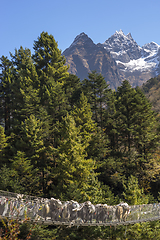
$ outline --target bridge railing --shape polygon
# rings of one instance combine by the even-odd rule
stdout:
[[[0,190],[0,216],[3,218],[16,218],[23,219],[27,217],[32,221],[36,221],[43,224],[48,224],[81,225],[85,226],[90,225],[92,226],[97,225],[120,225],[133,224],[137,222],[151,221],[160,219],[160,203],[137,205],[130,206],[126,203],[121,203],[114,206],[110,206],[106,204],[98,204],[94,205],[89,201],[83,203],[79,203],[73,200],[64,202],[53,198],[49,199],[45,198],[39,198],[26,195],[7,192]]]

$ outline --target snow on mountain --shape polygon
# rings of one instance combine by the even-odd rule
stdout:
[[[157,43],[153,42],[148,43],[141,47],[137,43],[129,32],[126,36],[122,30],[117,31],[109,38],[103,43],[95,44],[89,36],[83,32],[76,36],[73,42],[63,53],[66,59],[66,64],[70,65],[69,71],[71,74],[75,74],[81,79],[87,78],[89,71],[96,70],[104,76],[107,83],[111,85],[109,86],[116,89],[121,83],[125,79],[127,79],[133,87],[140,86],[147,81],[147,80],[160,74],[160,47]]]
[[[135,60],[129,60],[131,61],[127,63],[123,63],[119,61],[116,61],[118,65],[119,64],[124,64],[122,65],[126,68],[122,69],[122,71],[127,71],[132,72],[137,70],[142,72],[156,67],[156,62],[148,62],[144,60],[146,59],[140,58]]]
[[[109,50],[113,52],[117,52],[125,50],[129,50],[127,49],[133,46],[137,48],[139,48],[138,44],[135,42],[130,33],[126,35],[124,34],[122,30],[118,31],[116,31],[114,35],[113,35],[104,42],[104,46]]]
[[[158,50],[160,47],[157,43],[153,42],[151,42],[149,43],[144,45],[142,48],[146,50],[153,51],[158,51]]]
[[[126,35],[124,34],[122,30],[118,31],[116,31],[114,35],[113,35],[104,42],[103,45],[106,50],[110,51],[110,52],[112,56],[115,60],[121,61],[125,63],[129,62],[130,60],[137,59],[141,56],[141,49],[132,37],[130,33],[129,33]]]
[[[103,43],[104,48],[111,53],[112,56],[115,60],[121,71],[128,72],[139,71],[143,72],[144,71],[150,71],[154,69],[155,72],[157,67],[158,67],[159,61],[159,59],[158,52],[160,48],[160,47],[157,43],[153,42],[146,44],[142,47],[140,47],[132,37],[130,33],[126,35],[124,34],[122,30],[118,31],[116,31],[112,36]]]

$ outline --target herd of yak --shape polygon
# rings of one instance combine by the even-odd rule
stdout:
[[[43,210],[43,216],[45,220],[50,219],[55,222],[58,221],[74,223],[74,222],[79,221],[82,223],[88,223],[86,222],[92,223],[94,222],[99,223],[103,223],[112,221],[116,221],[118,218],[118,221],[126,221],[128,215],[130,211],[130,206],[126,203],[121,203],[115,206],[110,206],[106,204],[98,204],[94,205],[89,201],[83,202],[85,203],[80,204],[77,202],[72,200],[63,203],[58,199],[51,198],[50,200],[46,200]]]
[[[0,196],[0,216],[5,217],[16,217],[23,218],[27,215],[30,219],[48,221],[65,223],[69,224],[80,223],[99,223],[114,222],[118,221],[121,222],[126,221],[128,215],[130,211],[130,206],[126,203],[121,203],[115,206],[110,206],[106,204],[98,204],[94,205],[89,201],[80,204],[76,201],[71,200],[71,201],[62,202],[58,199],[53,198],[49,199],[39,198],[35,199],[26,198],[24,195],[18,194],[15,196],[10,197],[4,196]]]

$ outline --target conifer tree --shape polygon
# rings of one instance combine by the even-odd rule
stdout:
[[[66,61],[64,56],[61,55],[61,51],[58,49],[58,45],[53,36],[48,34],[47,32],[42,32],[38,38],[38,40],[34,42],[34,51],[35,51],[33,56],[39,76],[43,78],[40,80],[46,81],[46,77],[51,77],[56,81],[63,82],[63,80],[70,74],[66,71],[68,70],[68,66],[64,65]]]
[[[65,78],[69,76],[69,73],[67,72],[68,68],[68,66],[64,65],[66,60],[65,61],[65,57],[61,55],[61,51],[58,49],[58,45],[53,36],[48,34],[47,32],[42,32],[38,38],[38,40],[34,42],[34,51],[33,58],[35,63],[39,78],[40,84],[41,96],[45,101],[45,94],[47,91],[48,85],[52,85],[52,81],[54,80],[53,84],[57,81],[63,85],[64,83]]]
[[[72,112],[71,113],[74,118],[76,125],[79,129],[80,130],[80,134],[82,137],[82,143],[87,146],[85,150],[88,156],[86,157],[89,158],[94,159],[96,162],[96,170],[99,174],[98,179],[108,185],[106,175],[102,173],[107,169],[109,173],[109,169],[113,169],[114,162],[113,159],[109,158],[109,157],[105,160],[107,156],[110,156],[110,151],[108,147],[108,140],[104,132],[101,128],[97,126],[97,123],[93,121],[91,108],[86,96],[82,93],[79,100],[75,105]],[[93,187],[91,186],[90,190]],[[95,179],[94,177],[94,181],[96,181]],[[92,178],[92,182],[93,184],[93,180]]]
[[[77,127],[79,128],[82,138],[84,142],[84,144],[89,143],[96,128],[96,124],[92,119],[92,114],[90,106],[87,99],[83,93],[80,96],[80,98],[76,105],[75,103],[72,113],[72,114],[74,117],[75,122]]]
[[[118,132],[116,126],[116,97],[116,93],[115,91],[111,91],[108,98],[107,105],[107,109],[105,113],[105,132],[109,139],[110,143],[109,145],[111,150],[111,154],[116,150],[118,146],[117,147],[118,140],[117,142],[118,136]]]
[[[30,160],[26,157],[26,153],[21,151],[17,151],[16,155],[15,155],[11,165],[12,177],[12,184],[13,190],[11,191],[18,192],[24,194],[32,195],[36,193],[36,187],[38,187],[38,170],[32,166],[34,165],[31,164],[31,160]]]
[[[50,163],[48,159],[48,141],[47,141],[49,133],[49,126],[47,118],[47,116],[42,119],[40,119],[36,117],[32,114],[32,115],[24,120],[19,127],[19,134],[15,136],[12,140],[10,147],[10,153],[11,151],[13,156],[12,158],[13,162],[12,166],[14,165],[14,161],[21,161],[20,158],[21,155],[24,160],[23,164],[28,166],[28,162],[32,167],[33,165],[33,170],[37,172],[38,183],[35,187],[35,191],[39,194],[47,194],[47,180],[49,173],[48,168],[50,167]],[[22,155],[23,152],[24,155]]]
[[[41,100],[41,105],[46,106],[46,110],[53,120],[52,123],[55,123],[55,121],[60,120],[61,117],[66,115],[66,111],[68,103],[63,87],[65,80],[69,75],[68,70],[68,66],[64,64],[66,63],[65,57],[61,55],[61,51],[58,49],[58,45],[53,36],[48,34],[47,32],[42,32],[38,38],[38,40],[34,42],[34,50],[33,59],[35,64],[39,79],[39,96]]]
[[[5,158],[5,149],[7,145],[7,137],[5,136],[4,129],[1,125],[0,128],[0,167],[4,166],[2,165],[6,163]]]
[[[82,92],[80,79],[75,75],[71,74],[70,74],[69,75],[64,81],[63,89],[64,89],[66,97],[67,97],[70,107],[72,108],[79,99],[80,97],[81,92]]]
[[[13,66],[11,61],[6,57],[3,56],[0,58],[1,62],[0,67],[1,71],[0,78],[0,124],[2,124],[5,128],[5,132],[8,136],[9,134],[10,129],[12,126],[12,122],[13,106],[13,93],[12,89],[13,79]]]
[[[39,111],[39,107],[40,101],[38,94],[39,94],[38,76],[34,65],[31,56],[31,52],[28,48],[24,49],[21,46],[19,50],[16,49],[14,55],[12,55],[12,62],[14,66],[14,74],[15,78],[14,83],[12,87],[12,90],[14,94],[14,100],[13,105],[15,110],[14,111],[13,118],[15,127],[21,123],[25,118],[31,116],[29,115],[34,113],[34,114],[38,115]]]
[[[88,144],[86,150],[89,158],[91,158],[97,161],[97,165],[106,153],[107,149],[106,145],[107,143],[107,139],[104,134],[102,130],[98,127],[96,122],[92,119],[92,113],[90,105],[87,98],[84,94],[85,93],[81,93],[80,98],[75,105],[71,113],[73,115],[76,125],[80,130],[80,133],[82,137],[84,144]]]
[[[107,105],[106,105],[108,97],[108,95],[110,91],[108,88],[108,86],[103,76],[95,71],[93,71],[87,75],[89,79],[84,79],[82,82],[82,87],[83,91],[87,97],[88,100],[91,105],[92,112],[93,114],[93,118],[98,124],[102,129],[104,125],[104,116]]]
[[[7,145],[6,141],[7,141],[4,131],[4,129],[1,125],[0,128],[0,154],[6,146]]]
[[[114,94],[114,100],[111,105],[113,110],[109,107],[108,119],[106,119],[106,127],[108,136],[109,136],[112,152],[111,151],[112,156],[118,160],[118,162],[122,163],[123,168],[121,167],[116,171],[128,177],[133,173],[139,180],[143,178],[146,174],[151,160],[151,155],[157,147],[158,141],[158,137],[157,133],[158,123],[154,113],[151,109],[151,105],[146,98],[139,88],[135,89],[131,88],[129,82],[125,80],[122,84]],[[142,187],[144,183],[142,179]]]
[[[125,182],[124,184],[124,188],[125,192],[124,190],[123,195],[124,197],[126,202],[130,205],[135,205],[148,204],[149,199],[148,199],[147,195],[144,194],[144,189],[139,187],[138,180],[137,178],[132,175],[131,175],[125,185]]]
[[[80,130],[76,125],[74,119],[68,114],[58,126],[59,132],[59,141],[58,148],[53,148],[53,155],[55,159],[55,163],[56,167],[54,171],[55,171],[55,176],[53,181],[54,183],[54,190],[53,188],[54,194],[58,197],[63,193],[62,197],[67,200],[72,198],[81,201],[85,200],[89,197],[87,197],[84,189],[89,186],[89,178],[94,175],[95,164],[93,160],[87,158],[86,150],[86,144],[84,144],[82,136],[80,134]]]

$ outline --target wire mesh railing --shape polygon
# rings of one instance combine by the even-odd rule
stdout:
[[[14,218],[23,219],[28,218],[32,221],[35,221],[40,224],[55,225],[76,225],[89,226],[104,225],[104,226],[133,224],[139,222],[152,221],[160,219],[160,203],[138,205],[134,205],[130,206],[126,203],[121,203],[117,205],[112,206],[105,204],[99,204],[93,205],[89,200],[83,203],[79,203],[72,200],[64,202],[54,198],[49,199],[45,198],[34,197],[32,196],[2,191],[0,189],[0,214],[1,218]]]

